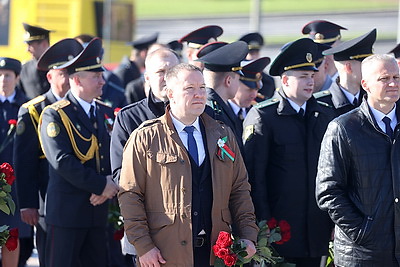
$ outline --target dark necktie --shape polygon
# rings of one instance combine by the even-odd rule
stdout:
[[[11,112],[11,108],[10,110],[11,105],[9,101],[8,100],[4,100],[6,101],[2,102],[2,107],[3,115],[2,113],[4,121],[8,121],[9,119],[7,115]]]
[[[237,115],[240,121],[243,121],[244,119],[243,113],[243,109],[241,108],[240,108]]]
[[[304,109],[302,108],[300,108],[298,112],[298,114],[302,117],[304,117]]]
[[[358,99],[355,97],[353,101],[353,106],[358,106]]]
[[[193,136],[194,126],[186,126],[184,129],[185,133],[186,131],[188,135],[188,150],[190,155],[197,165],[199,165],[198,155],[198,151],[196,141]]]
[[[94,112],[94,107],[95,106],[91,105],[89,113],[89,117],[92,124],[95,129],[97,130],[97,122]]]
[[[393,134],[394,136],[393,130],[390,124],[391,123],[391,119],[390,118],[385,116],[382,120],[384,122],[386,130],[386,134],[393,140]]]

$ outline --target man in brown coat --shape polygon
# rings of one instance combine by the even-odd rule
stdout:
[[[167,93],[170,103],[164,116],[144,123],[132,133],[125,147],[121,171],[119,200],[128,239],[136,248],[141,266],[197,266],[202,267],[212,265],[214,257],[210,255],[211,247],[215,242],[220,231],[232,232],[232,224],[237,230],[236,235],[243,239],[247,246],[248,257],[255,253],[255,245],[258,231],[255,221],[254,210],[250,195],[250,188],[245,167],[232,131],[221,122],[215,121],[203,112],[206,104],[206,93],[203,76],[200,69],[194,66],[182,63],[174,67],[166,73]],[[219,153],[221,149],[218,144],[227,146],[233,152],[228,155],[223,152]]]

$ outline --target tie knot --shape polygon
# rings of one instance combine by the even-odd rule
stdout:
[[[186,126],[184,129],[184,131],[188,133],[189,135],[189,133],[193,133],[194,131],[194,126]]]
[[[298,112],[299,115],[304,116],[304,109],[302,108],[300,108]]]
[[[391,120],[389,117],[385,116],[382,120],[385,124],[389,124],[390,126]]]
[[[358,99],[355,97],[353,101],[353,105],[356,106],[358,105]]]

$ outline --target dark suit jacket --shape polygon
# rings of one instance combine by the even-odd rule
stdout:
[[[42,146],[49,163],[49,173],[50,177],[47,192],[46,223],[61,227],[83,228],[96,227],[105,227],[107,220],[107,202],[97,206],[91,206],[89,199],[92,193],[101,195],[106,185],[106,175],[111,174],[109,153],[110,143],[110,132],[106,124],[107,118],[114,119],[113,110],[104,104],[97,102],[96,115],[98,128],[96,132],[88,116],[70,91],[64,100],[59,101],[45,109],[42,114],[42,123],[40,127],[40,133]],[[79,159],[73,147],[75,144],[81,153],[86,154],[91,144],[88,139],[97,132],[99,155],[92,158],[83,163]],[[65,126],[61,120],[59,110],[65,111],[75,143],[68,134]]]
[[[123,88],[125,88],[129,82],[136,79],[140,77],[141,73],[135,62],[131,61],[130,61],[128,57],[124,57],[121,62],[119,66],[114,70],[114,74],[116,74],[121,81],[123,86]]]
[[[37,59],[32,59],[24,64],[21,71],[20,76],[19,88],[22,90],[28,99],[32,99],[40,95],[46,93],[50,89],[50,85],[48,81],[46,76],[47,72],[45,71],[41,71],[37,69]]]
[[[48,163],[40,146],[37,129],[38,125],[38,117],[46,106],[56,102],[57,101],[50,89],[48,92],[29,101],[20,107],[18,114],[18,123],[16,135],[14,143],[14,168],[17,179],[16,181],[18,194],[18,200],[21,208],[39,208],[39,191],[43,201],[44,201],[49,177],[48,176]]]

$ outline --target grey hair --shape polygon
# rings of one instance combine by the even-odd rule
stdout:
[[[397,65],[397,62],[393,55],[385,54],[375,54],[370,56],[369,56],[362,61],[361,65],[362,73],[364,74],[368,72],[370,67],[379,62],[388,63],[392,63]]]
[[[181,63],[177,65],[168,70],[166,74],[165,75],[165,80],[167,83],[172,79],[177,78],[178,74],[182,71],[184,70],[191,71],[198,71],[202,74],[202,70],[196,66],[186,63]]]

